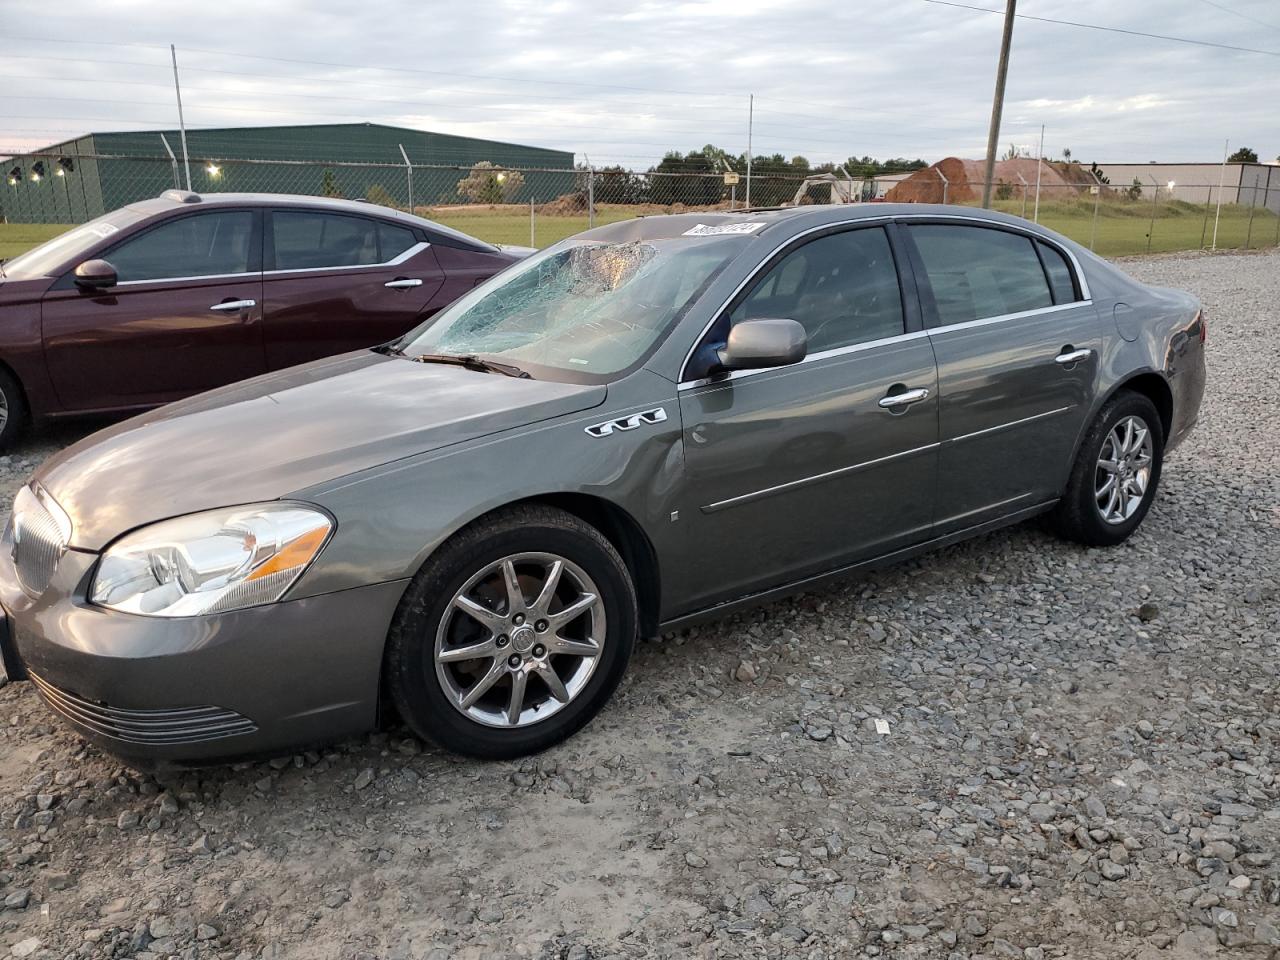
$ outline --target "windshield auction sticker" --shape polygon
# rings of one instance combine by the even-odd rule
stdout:
[[[727,224],[712,225],[698,224],[694,227],[684,232],[683,236],[707,236],[752,234],[765,226],[766,222],[736,222]]]

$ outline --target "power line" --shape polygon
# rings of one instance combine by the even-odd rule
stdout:
[[[1280,52],[1232,45],[1211,41],[1151,33],[1136,30],[1018,13],[1014,15],[1019,19],[1062,25],[1091,30],[1206,47],[1276,57],[1280,57]],[[952,0],[921,0],[927,3],[984,13],[1004,15],[1004,10],[979,6]]]
[[[1213,0],[1199,0],[1203,3],[1234,16],[1273,29],[1280,30],[1280,26],[1268,22],[1232,9]]]

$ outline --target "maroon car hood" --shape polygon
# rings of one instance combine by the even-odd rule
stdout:
[[[364,352],[307,364],[202,394],[126,421],[92,435],[47,460],[35,477],[68,513],[74,525],[73,546],[96,551],[126,531],[161,519],[220,506],[281,498],[309,486],[396,459],[596,406],[605,399],[607,387],[521,379]]]

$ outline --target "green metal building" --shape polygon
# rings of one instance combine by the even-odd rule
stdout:
[[[186,138],[192,188],[198,192],[268,192],[364,198],[405,208],[417,208],[470,202],[457,188],[474,164],[485,161],[520,174],[504,174],[497,189],[505,203],[547,202],[573,189],[573,154],[569,152],[370,123],[335,124],[187,130]],[[0,194],[0,211],[7,222],[78,223],[171,188],[187,186],[181,135],[175,131],[93,133],[3,161],[4,192]]]

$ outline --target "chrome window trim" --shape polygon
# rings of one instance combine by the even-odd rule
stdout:
[[[1060,251],[1070,262],[1079,285],[1080,299],[1069,304],[1059,304],[1054,306],[1066,307],[1092,301],[1087,279],[1078,259],[1072,251],[1053,239],[1019,225],[984,217],[974,217],[951,214],[921,214],[899,214],[893,219],[902,221],[917,220],[945,220],[968,224],[974,223],[994,226],[1038,240]]]
[[[693,354],[698,348],[711,328],[720,318],[728,306],[746,286],[754,280],[775,255],[802,238],[821,231],[844,226],[861,225],[884,225],[892,222],[892,217],[885,215],[844,220],[818,225],[787,238],[778,244],[763,257],[714,312],[712,317],[698,334],[682,362],[677,380],[681,390],[686,387],[685,372]],[[736,371],[742,373],[759,371]],[[707,378],[703,378],[700,382],[707,382]]]
[[[684,379],[688,364],[710,329],[721,317],[728,306],[748,284],[752,282],[774,256],[791,244],[811,234],[836,227],[863,225],[884,225],[889,223],[916,220],[941,220],[998,227],[1046,243],[1063,254],[1073,268],[1080,292],[1080,299],[1067,304],[1055,304],[1044,308],[930,328],[917,332],[903,334],[902,338],[914,336],[918,333],[937,332],[1022,318],[1039,313],[1090,305],[1093,301],[1084,270],[1074,252],[1051,238],[1018,225],[986,217],[921,213],[913,214],[880,215],[836,221],[815,226],[784,240],[765,255],[716,310],[695,339],[682,362],[677,380],[680,390],[706,384],[714,379],[718,382],[734,379],[736,374],[753,374],[765,371],[735,371],[725,376],[689,381]],[[868,346],[900,338],[887,338],[853,346]],[[834,351],[823,351],[821,356],[831,355],[850,348],[838,348]]]
[[[171,277],[117,282],[116,287],[138,286],[142,284],[169,283],[195,281],[218,280],[237,278],[261,278],[262,271],[249,271],[247,272],[201,275],[177,277]],[[109,290],[115,288],[105,288]]]
[[[835,348],[808,355],[796,363],[782,366],[731,371],[727,373],[680,383],[677,389],[682,391],[710,384],[719,385],[734,380],[757,375],[795,369],[809,363],[868,350],[899,342],[905,342],[928,337],[928,331],[921,330]]]
[[[296,274],[380,268],[399,265],[431,246],[428,241],[420,241],[391,260],[370,264],[340,265],[305,268],[276,269],[263,271],[263,277],[287,274]]]
[[[1083,300],[1065,304],[1060,304],[1007,314],[967,321],[930,328],[926,331],[932,335],[937,335],[953,331],[979,327],[1068,310],[1086,306],[1092,306],[1093,300]]]
[[[782,492],[826,480],[835,477],[849,474],[884,463],[937,449],[942,445],[938,441],[832,470],[750,492],[702,506],[699,510],[705,514],[715,513],[728,508],[757,500]]]

